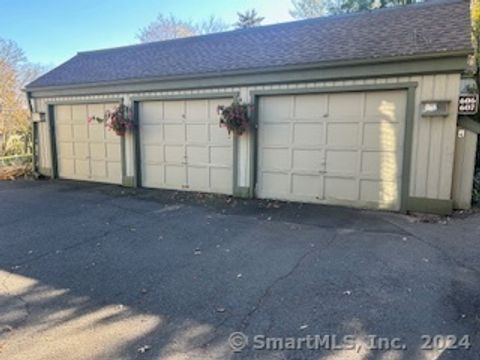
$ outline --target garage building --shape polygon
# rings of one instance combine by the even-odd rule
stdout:
[[[441,1],[339,16],[319,18],[201,36],[80,53],[27,86],[30,105],[41,121],[34,123],[36,143],[36,165],[39,173],[50,177],[154,188],[206,192],[248,197],[403,211],[451,212],[456,196],[468,196],[468,183],[453,192],[455,177],[474,166],[456,153],[458,134],[457,106],[462,74],[466,71],[471,48],[469,3],[465,1]],[[253,105],[251,130],[241,135],[232,135],[219,126],[218,105],[229,105],[236,96]],[[103,124],[86,122],[88,117],[99,116],[120,101],[132,109],[136,126],[122,138],[106,130]],[[462,164],[454,171],[456,158],[462,158]]]

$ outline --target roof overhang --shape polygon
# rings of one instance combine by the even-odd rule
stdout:
[[[409,76],[425,74],[463,72],[467,69],[468,57],[472,53],[471,49],[461,51],[380,59],[374,59],[312,64],[307,65],[257,69],[207,74],[145,79],[134,79],[119,81],[45,87],[27,87],[26,91],[30,92],[33,98],[45,97],[72,96],[113,94],[152,91],[164,91],[239,86],[251,86],[265,84],[271,84],[301,82],[342,80],[399,76]]]

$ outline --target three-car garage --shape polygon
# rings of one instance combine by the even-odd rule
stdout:
[[[30,106],[38,121],[34,124],[35,144],[35,172],[46,176],[160,189],[203,192],[243,197],[403,211],[451,212],[455,204],[466,204],[471,196],[473,180],[458,186],[461,173],[472,173],[473,161],[464,166],[463,158],[474,159],[475,142],[468,142],[468,157],[463,156],[461,132],[457,133],[460,86],[471,54],[470,11],[468,1],[434,2],[341,16],[324,17],[195,37],[83,52],[26,86]],[[105,111],[119,104],[133,113],[130,126],[118,136],[99,122],[86,120],[92,116],[101,118]],[[239,116],[238,122],[247,124],[247,132],[229,132],[220,124],[219,105],[233,108],[233,99],[241,99],[241,105],[251,110],[250,116]],[[448,38],[438,29],[438,24],[449,31]]]

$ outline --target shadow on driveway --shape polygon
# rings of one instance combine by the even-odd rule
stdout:
[[[426,224],[402,215],[323,206],[261,201],[247,201],[212,195],[145,190],[130,190],[112,186],[59,181],[28,182],[0,183],[0,359],[16,360],[185,359],[402,359],[477,359],[479,354],[480,304],[480,216],[476,214],[460,219],[450,219],[444,224]],[[336,335],[337,345],[347,345],[343,335],[355,336],[354,349],[314,350],[308,348],[265,350],[253,349],[254,335],[305,338],[309,335]],[[400,338],[406,349],[369,350],[369,335],[391,339]],[[228,342],[229,334],[242,331],[251,341],[241,352],[233,353]],[[435,349],[421,349],[423,335],[438,335]],[[472,347],[465,351],[460,341],[467,334]],[[461,347],[456,350],[442,349],[442,344]]]

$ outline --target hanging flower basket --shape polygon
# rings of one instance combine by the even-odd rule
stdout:
[[[227,106],[218,106],[217,111],[220,116],[220,120],[219,122],[221,127],[226,127],[229,134],[233,132],[233,133],[237,135],[241,135],[249,130],[250,124],[250,114],[252,110],[252,106],[246,103],[242,103],[240,99],[236,98],[231,105]]]
[[[89,124],[96,120],[99,123],[103,123],[107,129],[112,130],[119,136],[124,136],[128,130],[133,128],[133,123],[131,111],[122,103],[110,110],[106,110],[103,118],[93,116],[89,116],[87,120]]]

